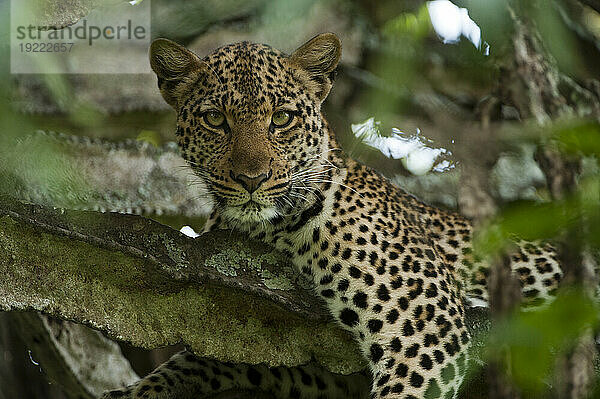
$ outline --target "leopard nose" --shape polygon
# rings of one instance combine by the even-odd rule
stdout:
[[[240,174],[236,175],[230,170],[230,177],[235,181],[242,185],[250,194],[257,190],[263,182],[269,179],[271,175],[271,171],[267,174],[263,173],[255,177],[250,177],[244,174]]]

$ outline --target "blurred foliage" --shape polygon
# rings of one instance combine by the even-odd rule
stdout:
[[[557,355],[573,348],[579,336],[586,331],[598,327],[600,319],[600,310],[599,305],[577,288],[560,292],[551,304],[539,310],[526,312],[517,312],[504,319],[497,322],[489,338],[487,348],[487,359],[501,359],[506,357],[508,363],[504,365],[510,370],[515,381],[525,394],[524,397],[540,393],[548,387]]]
[[[359,98],[360,120],[373,116],[383,121],[384,131],[390,130],[388,121],[397,119],[397,115],[414,115],[429,119],[435,116],[436,112],[449,113],[454,117],[462,117],[460,107],[463,100],[491,91],[497,76],[496,59],[488,57],[465,38],[453,44],[444,44],[434,31],[426,2],[413,10],[392,15],[382,23],[378,30],[377,41],[370,44],[365,68],[368,73],[362,78],[369,88]],[[473,107],[472,103],[466,107]]]
[[[296,0],[291,2],[284,0],[276,0],[274,1],[266,2],[260,12],[259,19],[255,22],[264,27],[268,27],[270,31],[276,34],[285,35],[293,28],[292,25],[298,23],[297,15],[307,15],[310,8],[315,4],[317,0]],[[323,3],[331,3],[333,0],[324,0]]]
[[[546,240],[562,237],[568,237],[572,239],[582,235],[570,233],[577,231],[588,232],[584,236],[587,243],[600,248],[600,175],[596,166],[591,172],[583,175],[575,192],[567,195],[564,199],[546,202],[515,202],[506,206],[489,225],[476,236],[475,245],[476,252],[481,257],[493,256],[505,249],[515,238],[529,241]],[[542,128],[538,127],[521,136],[526,140],[537,139],[539,145],[549,145],[562,151],[565,156],[589,156],[589,163],[597,165],[600,154],[600,123],[586,120],[573,120],[568,122],[562,121]],[[519,141],[519,137],[512,136],[511,140]]]
[[[457,5],[467,8],[471,16],[481,27],[484,39],[492,45],[491,55],[499,63],[512,51],[512,44],[511,40],[514,29],[511,13],[517,14],[524,20],[533,21],[548,52],[553,56],[562,72],[572,76],[582,76],[586,74],[584,70],[585,57],[581,56],[576,30],[571,29],[565,22],[566,2],[559,0],[489,0],[485,1],[473,0],[453,0]]]
[[[597,122],[586,120],[570,120],[524,130],[521,125],[521,136],[511,135],[510,140],[515,142],[534,141],[539,146],[549,146],[560,151],[564,157],[585,157],[584,168],[575,190],[559,200],[549,201],[518,201],[506,205],[488,225],[476,233],[474,242],[476,257],[492,260],[505,250],[510,253],[515,241],[525,246],[538,245],[542,242],[560,240],[567,241],[572,251],[581,248],[591,249],[598,259],[600,244],[600,175],[598,165],[600,154],[600,126]],[[517,311],[496,323],[489,337],[487,347],[487,358],[501,361],[523,393],[523,397],[543,397],[550,387],[557,357],[570,350],[584,332],[595,331],[599,326],[600,309],[598,303],[583,290],[576,287],[563,287],[551,303],[540,308],[527,311]]]
[[[477,0],[455,0],[454,3],[461,7],[468,8],[470,17],[481,27],[483,39],[491,45],[492,49],[490,55],[496,62],[501,61],[511,50],[511,44],[512,33],[514,28],[507,5],[509,3],[505,0],[488,0],[484,2]]]
[[[582,229],[589,233],[586,237],[589,243],[596,246],[600,245],[600,178],[594,177],[580,182],[577,192],[563,200],[542,203],[529,201],[515,202],[507,205],[491,224],[476,236],[475,244],[476,252],[480,257],[485,258],[496,254],[510,246],[515,239],[530,241],[553,239],[563,235],[569,236],[569,232]]]
[[[40,190],[53,198],[60,199],[61,205],[75,208],[80,207],[88,201],[92,191],[83,175],[64,153],[65,149],[59,142],[43,135],[16,138],[16,134],[12,139],[6,140],[0,152],[0,157],[3,161],[0,167],[0,194],[15,196],[26,200],[30,198],[23,198],[21,194]]]
[[[559,124],[551,131],[551,139],[556,141],[560,149],[566,153],[574,155],[593,156],[600,160],[600,123],[592,121],[584,121],[576,121],[566,124]]]
[[[105,116],[89,104],[78,101],[66,75],[58,74],[46,74],[42,76],[44,85],[48,90],[53,100],[63,109],[67,110],[66,120],[79,128],[94,128],[100,126],[104,123]]]
[[[506,123],[503,127],[499,138],[504,146],[511,149],[516,148],[523,143],[532,144],[536,146],[546,145],[560,151],[566,155],[572,157],[590,157],[596,159],[600,159],[600,122],[590,119],[568,118],[556,119],[551,123],[543,125],[526,121],[522,123],[514,124]]]
[[[54,141],[41,136],[33,137],[34,131],[45,127],[45,120],[37,120],[16,110],[12,101],[12,80],[8,78],[0,81],[0,142],[0,194],[13,195],[26,191],[24,185],[42,188],[56,198],[62,198],[64,204],[69,204],[74,207],[80,206],[84,201],[85,196],[89,194],[90,190],[81,172],[67,161],[63,155],[64,148]],[[69,123],[77,129],[93,129],[102,125],[107,118],[89,104],[77,100],[70,84],[68,76],[59,74],[47,74],[39,76],[54,101],[68,111],[63,117],[63,123]],[[0,47],[6,51],[9,46],[8,35],[0,35]],[[2,76],[10,76],[8,63],[2,63]],[[9,7],[5,1],[1,6]]]
[[[426,5],[422,5],[416,13],[403,13],[385,22],[382,28],[383,37],[390,37],[398,36],[415,40],[423,40],[427,35],[431,34],[431,26],[429,14]]]
[[[41,187],[55,198],[62,198],[64,203],[75,207],[80,205],[89,189],[82,174],[67,161],[63,155],[64,149],[54,141],[39,137],[30,136],[35,132],[36,127],[26,116],[14,111],[12,105],[6,97],[2,96],[0,100],[0,128],[2,132],[0,136],[0,194],[15,195],[28,190],[26,186]],[[74,122],[80,119],[87,123],[91,120],[86,117],[83,109],[90,109],[82,107],[73,110],[72,117]],[[8,83],[4,81],[0,88]],[[92,110],[91,114],[96,115]]]
[[[154,37],[167,37],[180,42],[187,43],[198,35],[208,30],[211,26],[219,24],[225,21],[237,20],[247,15],[256,13],[269,2],[265,0],[248,0],[244,1],[232,0],[209,0],[201,1],[179,0],[155,1],[152,5],[152,29]]]

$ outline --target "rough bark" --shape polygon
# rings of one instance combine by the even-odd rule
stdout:
[[[356,344],[349,335],[331,322],[327,312],[308,284],[275,252],[230,232],[211,233],[194,240],[157,223],[138,216],[55,209],[23,203],[0,196],[0,273],[6,277],[0,280],[0,310],[36,310],[59,320],[69,320],[92,327],[114,338],[142,348],[154,348],[182,342],[197,354],[223,361],[295,366],[312,361],[333,372],[347,374],[363,370],[365,366]],[[42,318],[42,322],[33,314],[14,315],[14,325],[25,326],[23,337],[33,349],[37,360],[45,366],[51,379],[66,387],[66,392],[86,397],[108,387],[115,388],[134,377],[117,350],[100,335],[79,325]],[[86,360],[95,353],[99,356],[96,368],[113,358],[121,371],[105,377],[88,374]],[[468,326],[473,336],[488,329],[487,314],[474,308],[467,313]],[[95,348],[88,353],[83,347]]]

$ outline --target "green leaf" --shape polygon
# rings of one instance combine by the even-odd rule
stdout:
[[[550,240],[562,236],[571,235],[573,239],[580,237],[593,246],[600,246],[600,178],[595,175],[580,179],[576,192],[563,200],[543,203],[523,201],[514,202],[502,210],[494,220],[486,226],[474,233],[474,253],[482,258],[495,255],[516,239],[529,241]],[[571,233],[584,230],[584,235]]]
[[[491,333],[488,345],[488,355],[494,359],[501,355],[500,349],[507,350],[511,371],[516,383],[525,390],[532,391],[539,391],[544,388],[544,379],[550,375],[557,354],[570,349],[583,332],[598,325],[598,306],[581,290],[572,289],[560,293],[550,305],[537,311],[518,312],[507,319],[498,323]]]
[[[585,121],[579,121],[579,122],[560,128],[555,131],[554,136],[562,150],[568,153],[581,154],[588,156],[595,156],[600,157],[600,126],[597,122]]]
[[[508,237],[515,236],[521,239],[532,241],[542,239],[549,239],[556,236],[565,229],[575,224],[579,215],[578,207],[573,204],[573,201],[562,201],[545,203],[521,202],[514,203],[502,212],[499,221],[499,225],[504,237]]]

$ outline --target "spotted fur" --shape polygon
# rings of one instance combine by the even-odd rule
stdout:
[[[320,295],[339,324],[353,333],[372,372],[371,398],[455,398],[465,375],[469,337],[463,318],[468,301],[486,301],[488,267],[471,252],[472,226],[465,218],[424,204],[371,169],[344,156],[320,110],[331,87],[342,45],[334,34],[319,35],[288,56],[268,46],[243,42],[226,46],[202,59],[180,46],[161,38],[153,43],[150,57],[163,96],[177,111],[177,137],[183,156],[206,185],[215,208],[204,230],[237,229],[286,253],[300,271],[313,277]],[[513,270],[519,278],[526,298],[546,298],[562,277],[552,248],[524,243],[513,257]],[[190,392],[195,383],[203,393],[216,377],[213,393],[225,386],[224,367],[217,373],[176,370],[167,363],[128,391],[125,396],[163,398],[157,390],[175,389],[161,373],[164,369],[179,371],[169,378],[176,384],[183,379],[179,392]],[[322,391],[312,391],[293,378],[290,384],[273,389],[275,381],[267,369],[245,368],[258,370],[260,385],[247,376],[236,380],[241,388],[260,386],[278,397],[346,397],[335,391],[335,384],[326,384]],[[282,110],[293,116],[285,127],[274,126],[271,115]],[[207,111],[223,113],[226,123],[216,128],[206,122]],[[185,353],[176,356],[174,362],[194,358]]]
[[[284,367],[267,367],[263,365],[230,364],[207,359],[201,359],[186,351],[177,354],[133,386],[105,393],[102,398],[159,398],[196,399],[231,390],[246,390],[266,394],[259,397],[281,397],[296,399],[308,397],[315,398],[363,398],[368,396],[368,377],[363,374],[353,374],[348,376],[334,375],[314,365],[288,368]]]

